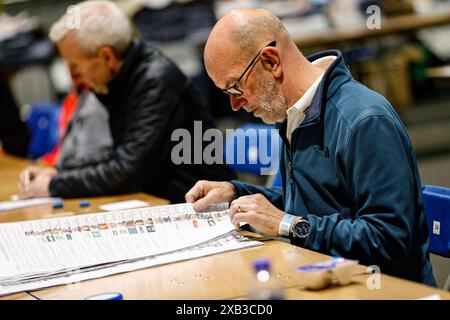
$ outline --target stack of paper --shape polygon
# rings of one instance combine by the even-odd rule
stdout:
[[[74,282],[191,258],[262,244],[244,238],[239,234],[235,233],[224,204],[210,207],[206,212],[195,212],[191,204],[175,205],[75,216],[53,219],[0,224],[0,295]]]
[[[11,201],[4,201],[0,202],[0,211],[15,210],[24,208],[29,207],[43,205],[49,204],[53,204],[57,202],[63,200],[60,198],[36,198],[34,199],[30,199]]]

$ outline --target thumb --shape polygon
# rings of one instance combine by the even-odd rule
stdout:
[[[27,170],[27,174],[29,179],[31,180],[35,178],[42,170],[43,169],[38,167],[32,166],[34,167],[29,167]]]

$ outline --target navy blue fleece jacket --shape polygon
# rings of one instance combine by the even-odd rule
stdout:
[[[233,181],[239,196],[250,194],[261,193],[279,208],[290,214],[307,217],[311,225],[311,230],[305,244],[305,248],[331,255],[355,259],[366,265],[378,265],[382,272],[431,285],[435,285],[428,253],[428,235],[421,190],[421,184],[415,157],[409,137],[399,117],[385,98],[353,79],[339,51],[329,50],[310,57],[310,61],[326,56],[333,55],[337,57],[326,71],[307,111],[306,119],[294,130],[291,146],[286,139],[286,122],[278,126],[283,142],[280,169],[283,187],[271,189]]]

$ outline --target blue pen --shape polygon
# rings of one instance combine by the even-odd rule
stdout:
[[[53,204],[53,208],[56,209],[63,208],[63,201],[57,201]]]
[[[115,292],[111,292],[107,293],[104,293],[91,296],[88,297],[83,300],[123,300],[123,297],[121,293]]]
[[[81,200],[83,201],[79,201],[81,202],[79,203],[80,207],[89,207],[90,205],[89,201],[85,200]]]

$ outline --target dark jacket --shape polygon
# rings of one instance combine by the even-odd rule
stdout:
[[[25,157],[28,155],[28,147],[31,137],[28,127],[22,121],[19,114],[19,109],[14,98],[13,94],[10,89],[9,84],[6,78],[0,69],[0,149],[3,148],[6,152],[16,156]]]
[[[179,142],[171,142],[172,132],[179,127],[189,131],[193,137],[194,120],[202,121],[203,130],[214,127],[205,107],[199,102],[198,93],[192,88],[191,83],[179,69],[157,49],[137,39],[130,47],[126,54],[124,64],[116,78],[109,82],[109,95],[97,95],[109,112],[109,121],[113,144],[113,151],[109,158],[72,170],[62,170],[50,183],[51,194],[55,196],[70,197],[90,196],[125,193],[142,191],[169,199],[173,202],[184,202],[184,195],[199,179],[218,180],[230,180],[236,176],[226,165],[187,164],[175,165],[171,159],[172,147]]]
[[[239,196],[261,192],[272,202],[289,214],[307,217],[312,227],[304,247],[330,255],[356,259],[366,265],[378,265],[382,272],[431,285],[435,285],[428,253],[428,235],[420,182],[415,156],[407,132],[398,116],[386,99],[353,79],[339,51],[331,50],[309,57],[310,61],[329,55],[336,55],[336,59],[327,70],[317,90],[303,123],[293,131],[291,146],[285,138],[286,122],[279,126],[281,136],[284,142],[280,168],[282,183],[282,189],[266,189],[234,181]]]

